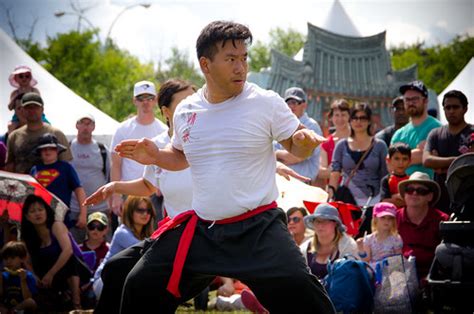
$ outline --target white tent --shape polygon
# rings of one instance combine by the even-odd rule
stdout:
[[[97,140],[109,145],[112,137],[119,124],[118,122],[92,105],[76,94],[47,71],[26,53],[0,28],[0,132],[3,133],[7,131],[7,125],[14,112],[8,110],[8,105],[10,94],[14,89],[9,83],[8,79],[9,75],[17,65],[28,65],[32,70],[33,76],[38,82],[37,88],[39,89],[45,105],[44,110],[47,118],[53,126],[58,128],[66,134],[70,139],[76,135],[77,131],[75,126],[77,118],[82,114],[89,113],[93,115],[96,121],[96,128],[93,134]]]
[[[469,103],[467,112],[465,116],[465,121],[471,124],[474,124],[474,57],[472,57],[468,64],[464,68],[450,84],[442,91],[438,97],[438,101],[440,105],[440,108],[442,108],[442,101],[445,93],[451,90],[458,90],[464,93],[467,98]],[[444,114],[441,109],[440,115],[440,119],[443,124],[447,124],[446,118]]]

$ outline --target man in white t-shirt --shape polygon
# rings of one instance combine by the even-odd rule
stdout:
[[[275,177],[276,162],[272,142],[277,140],[289,151],[299,157],[308,157],[324,139],[302,126],[279,95],[246,82],[248,47],[253,37],[246,26],[234,22],[218,21],[209,24],[202,30],[196,45],[200,66],[206,80],[205,86],[179,104],[174,115],[174,131],[170,146],[160,150],[150,139],[124,141],[115,148],[120,156],[137,160],[144,164],[155,164],[167,170],[180,170],[190,166],[193,184],[193,210],[187,211],[162,224],[149,241],[143,242],[143,249],[137,248],[137,254],[144,254],[128,275],[123,289],[121,313],[153,312],[174,313],[180,303],[198,294],[218,275],[239,279],[250,287],[263,305],[272,313],[306,312],[323,313],[334,313],[334,309],[323,287],[309,272],[304,259],[287,229],[285,212],[275,207],[278,194]],[[118,264],[111,260],[101,277],[113,276]],[[119,253],[115,260],[122,258]]]
[[[152,138],[167,130],[167,126],[162,122],[155,118],[155,111],[157,107],[157,95],[155,86],[152,82],[146,81],[140,81],[135,84],[133,94],[133,102],[137,109],[137,115],[121,123],[119,127],[116,131],[112,139],[111,146],[111,170],[110,177],[111,181],[127,181],[140,178],[142,177],[144,166],[130,159],[124,159],[114,152],[113,148],[122,141],[128,139]],[[120,216],[121,214],[123,199],[119,194],[112,195],[110,207],[115,215]]]

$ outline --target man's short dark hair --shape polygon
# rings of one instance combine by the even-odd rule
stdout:
[[[207,25],[201,32],[197,40],[196,44],[197,58],[204,57],[212,60],[217,51],[217,43],[222,42],[222,47],[224,46],[227,40],[231,40],[234,46],[236,40],[244,40],[249,46],[252,42],[252,35],[248,27],[238,23],[227,21],[214,21]]]
[[[19,241],[10,241],[5,244],[1,251],[1,253],[2,259],[20,257],[18,258],[25,259],[27,256],[27,249],[24,243]]]
[[[468,105],[468,100],[464,93],[460,92],[462,91],[454,90],[450,90],[444,95],[442,104],[444,107],[445,100],[448,98],[457,98],[460,102],[462,104],[463,108],[466,108]]]
[[[293,207],[289,209],[288,210],[286,214],[288,218],[294,213],[299,211],[302,215],[304,218],[307,214],[308,216],[307,210],[303,207]]]
[[[411,158],[411,150],[409,146],[406,143],[398,142],[393,144],[388,148],[388,152],[389,158],[392,158],[394,154],[398,152],[399,153],[402,155],[409,156],[407,157]]]

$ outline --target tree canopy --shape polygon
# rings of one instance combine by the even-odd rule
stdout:
[[[466,36],[456,36],[449,44],[443,45],[438,45],[431,47],[425,47],[424,43],[419,43],[408,46],[404,46],[391,48],[392,60],[392,65],[395,70],[399,70],[405,68],[414,64],[418,64],[418,78],[423,81],[426,85],[437,93],[441,93],[466,65],[474,55],[474,37]]]

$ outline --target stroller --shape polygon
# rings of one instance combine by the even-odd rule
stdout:
[[[448,221],[440,223],[440,233],[443,240],[436,250],[434,259],[428,277],[428,284],[430,288],[430,297],[435,313],[465,313],[474,311],[474,303],[471,299],[474,288],[474,164],[474,153],[469,153],[460,156],[453,161],[448,170],[446,184],[450,200],[451,216]]]

